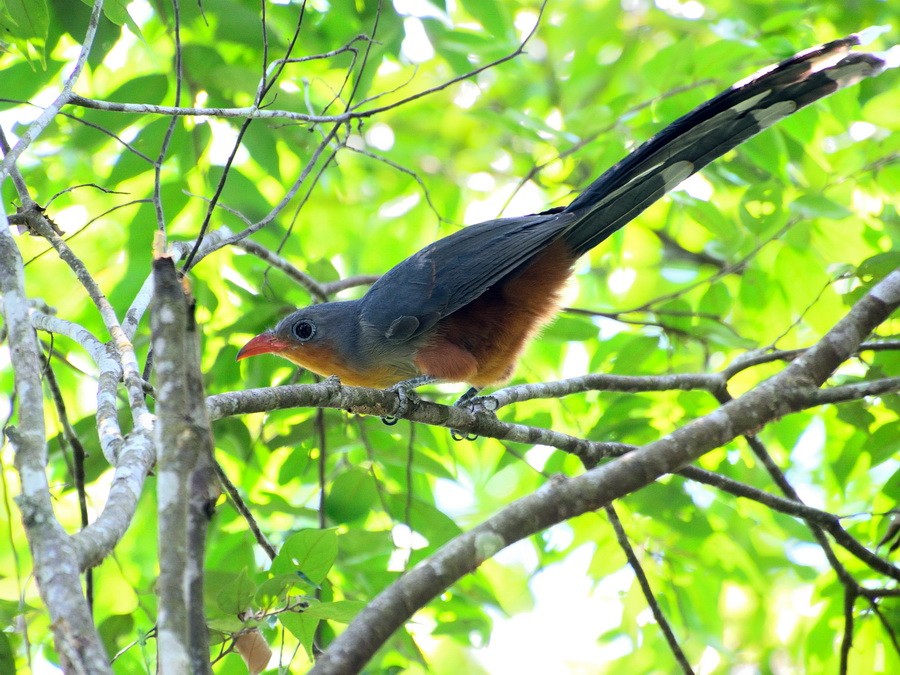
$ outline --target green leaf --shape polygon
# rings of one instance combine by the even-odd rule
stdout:
[[[296,574],[285,574],[275,576],[264,581],[258,586],[255,596],[255,601],[260,607],[271,608],[284,601],[294,588],[300,586],[305,590],[313,590],[315,586],[306,580],[301,578]]]
[[[49,15],[46,0],[7,0],[0,8],[0,47],[3,41],[9,40],[28,62],[29,67],[32,67],[31,58],[33,54],[37,53],[41,67],[46,67],[46,53],[49,22]],[[11,89],[4,89],[9,92],[16,90]]]
[[[0,632],[0,675],[15,675],[16,671],[16,661],[10,641],[9,636],[6,632]]]
[[[723,317],[730,311],[732,304],[732,298],[727,286],[724,282],[720,281],[710,285],[702,297],[699,306],[699,311],[705,313]]]
[[[860,277],[878,280],[883,278],[900,267],[900,251],[895,250],[877,254],[866,259],[859,265],[858,272]]]
[[[5,627],[14,625],[15,619],[21,612],[24,609],[28,611],[34,611],[36,608],[32,606],[21,607],[17,601],[0,598],[0,626]],[[1,578],[6,578],[5,573]]]
[[[370,473],[360,469],[350,469],[338,475],[333,482],[327,494],[325,504],[326,512],[331,520],[338,523],[349,523],[362,518],[369,514],[377,498],[377,488]]]
[[[823,217],[838,220],[846,218],[854,214],[852,211],[846,207],[836,203],[820,195],[804,195],[791,202],[789,207],[790,211],[804,218],[814,218]]]
[[[496,0],[462,0],[463,7],[489,31],[496,37],[504,38],[510,36],[511,25],[507,8]]]
[[[325,620],[331,620],[346,624],[353,620],[358,613],[366,606],[365,602],[344,600],[343,601],[311,603],[309,607],[303,611],[303,614],[310,618]]]
[[[865,445],[865,449],[871,457],[871,466],[875,467],[895,457],[900,456],[900,422],[895,421],[884,424],[873,432]]]
[[[130,30],[137,36],[141,36],[140,29],[126,9],[132,0],[105,0],[103,7],[103,15],[111,22],[117,26],[121,26],[127,24]],[[83,3],[92,7],[94,3],[92,0],[82,0]]]
[[[772,33],[780,30],[787,26],[794,25],[804,20],[809,13],[809,9],[803,8],[787,11],[775,12],[759,25],[761,33]]]
[[[108,654],[115,654],[124,646],[130,642],[130,636],[134,628],[135,623],[134,616],[129,614],[112,615],[105,618],[98,626],[98,631]],[[1,654],[0,656],[0,663],[4,662]]]
[[[868,122],[879,126],[886,129],[900,130],[900,122],[896,113],[900,103],[896,90],[889,90],[874,96],[868,100],[863,108],[863,118]]]
[[[273,563],[271,570],[273,574],[301,574],[316,584],[322,583],[337,558],[337,536],[334,529],[306,529],[293,534],[285,541]]]
[[[558,316],[545,330],[542,334],[542,339],[555,342],[583,341],[588,340],[595,339],[598,332],[597,328],[590,319],[585,317],[563,316]]]
[[[632,337],[623,345],[618,349],[615,358],[615,362],[611,372],[617,374],[632,373],[646,360],[652,357],[659,349],[659,343],[658,339],[650,337]]]
[[[4,11],[0,13],[0,27],[12,37],[29,41],[38,47],[42,47],[47,37],[49,22],[49,15],[46,0],[6,0],[3,7]]]
[[[658,320],[663,324],[672,328],[686,332],[690,331],[694,322],[694,313],[689,303],[685,300],[680,298],[671,300],[659,306],[656,311]]]
[[[312,659],[313,651],[313,643],[316,630],[320,620],[307,615],[305,612],[298,613],[294,612],[283,612],[278,615],[278,620],[305,648],[308,656]]]
[[[900,469],[892,474],[881,489],[881,493],[890,499],[894,502],[900,502]]]
[[[256,585],[244,569],[228,583],[222,587],[217,596],[217,605],[225,614],[236,615],[249,608],[252,600],[257,590]]]

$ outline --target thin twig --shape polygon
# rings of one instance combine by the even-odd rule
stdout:
[[[683,672],[693,675],[693,670],[660,606],[651,587],[645,572],[630,543],[626,532],[612,503],[603,508],[615,533],[619,546],[625,554],[629,564],[633,571],[640,586],[645,599],[677,662]]]
[[[198,255],[217,203],[224,189],[231,167],[239,149],[243,138],[254,118],[248,115],[243,121],[235,139],[233,148],[227,159],[216,187],[208,206],[193,247],[187,256],[182,267],[182,272],[187,273],[194,263],[194,259]],[[254,108],[262,105],[265,97],[278,80],[283,70],[283,63],[260,89],[257,94]],[[298,18],[293,35],[286,48],[286,58],[290,57],[298,39],[305,14],[306,0],[302,1],[300,8]]]
[[[87,454],[81,441],[70,422],[61,390],[49,360],[46,360],[45,376],[63,433],[63,437],[71,449],[73,454],[71,470],[78,500],[82,531],[89,525],[89,518],[86,495],[85,462]],[[89,607],[93,608],[93,570],[88,568],[85,572],[85,594]]]
[[[854,606],[857,596],[855,587],[850,586],[845,586],[844,591],[844,631],[841,643],[840,652],[840,660],[839,671],[840,675],[847,675],[849,664],[849,655],[853,644],[854,624]]]
[[[95,0],[81,49],[72,71],[66,79],[62,89],[56,98],[20,136],[19,140],[11,150],[6,153],[0,165],[0,184],[6,178],[13,164],[18,158],[36,139],[40,134],[52,121],[64,105],[71,102],[73,96],[72,91],[81,73],[89,55],[100,21],[100,16],[104,0]]]
[[[214,467],[217,476],[224,490],[231,500],[235,508],[247,523],[257,542],[271,560],[274,560],[277,554],[277,550],[268,540],[262,532],[252,512],[240,494],[237,488],[227,475],[218,462],[214,462]]]

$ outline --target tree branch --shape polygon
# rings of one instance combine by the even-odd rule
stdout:
[[[71,93],[80,75],[91,49],[94,38],[99,25],[100,16],[104,0],[95,0],[81,49],[72,72],[68,76],[59,95],[23,133],[14,147],[6,153],[0,165],[0,184],[7,177],[13,164],[25,149],[30,146],[55,117],[64,105],[77,98]]]
[[[74,673],[111,673],[104,650],[93,624],[89,606],[81,590],[80,571],[73,542],[54,515],[45,469],[47,456],[42,388],[40,380],[41,360],[36,338],[29,319],[24,285],[23,262],[10,230],[4,211],[0,206],[0,290],[3,294],[4,319],[7,327],[18,400],[19,426],[5,430],[15,450],[15,461],[23,493],[16,499],[28,539],[39,590],[52,618],[52,626],[57,650],[67,671]]]
[[[356,672],[413,613],[480,564],[510,544],[564,520],[609,504],[612,500],[635,491],[667,473],[677,471],[709,451],[797,409],[805,389],[820,386],[834,369],[859,347],[860,341],[900,304],[900,271],[894,271],[878,284],[814,346],[778,374],[705,417],[693,421],[660,440],[574,478],[553,480],[536,492],[517,501],[463,535],[456,537],[376,597],[332,644],[310,672],[318,674]]]
[[[753,500],[774,510],[815,524],[832,535],[835,541],[874,570],[900,582],[900,569],[863,546],[842,527],[839,516],[811,507],[802,502],[777,496],[713,472],[703,470],[695,466],[686,466],[677,473],[691,480],[711,486],[736,496]]]
[[[615,533],[618,544],[625,554],[629,564],[634,572],[648,605],[674,656],[683,673],[693,674],[693,670],[678,642],[670,625],[657,601],[645,572],[630,543],[620,519],[613,505],[609,504],[604,509]]]
[[[389,417],[396,415],[399,398],[396,392],[341,385],[334,377],[321,383],[312,385],[287,385],[230,392],[209,396],[207,402],[210,418],[215,420],[234,415],[310,406],[343,409],[353,413]],[[481,411],[473,413],[462,408],[418,400],[408,406],[403,418],[423,423],[471,433],[480,436],[523,443],[548,445],[576,455],[586,463],[595,464],[602,458],[620,455],[633,449],[630,445],[618,443],[594,442],[552,430],[502,422],[494,417],[493,413]]]
[[[158,455],[158,501],[160,574],[157,586],[160,604],[158,631],[160,672],[165,673],[211,673],[209,658],[209,639],[203,605],[203,576],[206,529],[219,489],[213,466],[212,452],[213,444],[205,409],[197,332],[185,291],[180,284],[173,260],[167,256],[154,260],[154,311],[152,315],[152,343],[157,362],[158,395],[156,409],[155,441]]]

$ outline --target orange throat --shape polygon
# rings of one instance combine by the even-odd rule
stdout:
[[[405,373],[388,365],[380,365],[362,370],[349,365],[327,343],[323,344],[295,343],[278,337],[272,333],[264,333],[251,339],[238,353],[237,360],[268,353],[281,357],[305,369],[324,377],[337,376],[344,385],[357,386],[381,389],[389,387],[414,375]]]

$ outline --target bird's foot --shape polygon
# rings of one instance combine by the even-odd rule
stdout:
[[[400,418],[404,417],[408,411],[410,403],[418,400],[418,395],[414,391],[416,387],[433,382],[435,378],[424,375],[396,383],[387,389],[387,391],[395,392],[398,396],[398,404],[393,415],[387,416],[381,418],[383,423],[390,426],[396,424]]]
[[[454,405],[459,408],[465,409],[474,414],[481,411],[492,413],[498,409],[499,405],[498,401],[492,396],[478,396],[479,388],[471,387],[458,399]],[[472,441],[478,438],[477,434],[451,429],[451,436],[455,441],[466,440]]]

